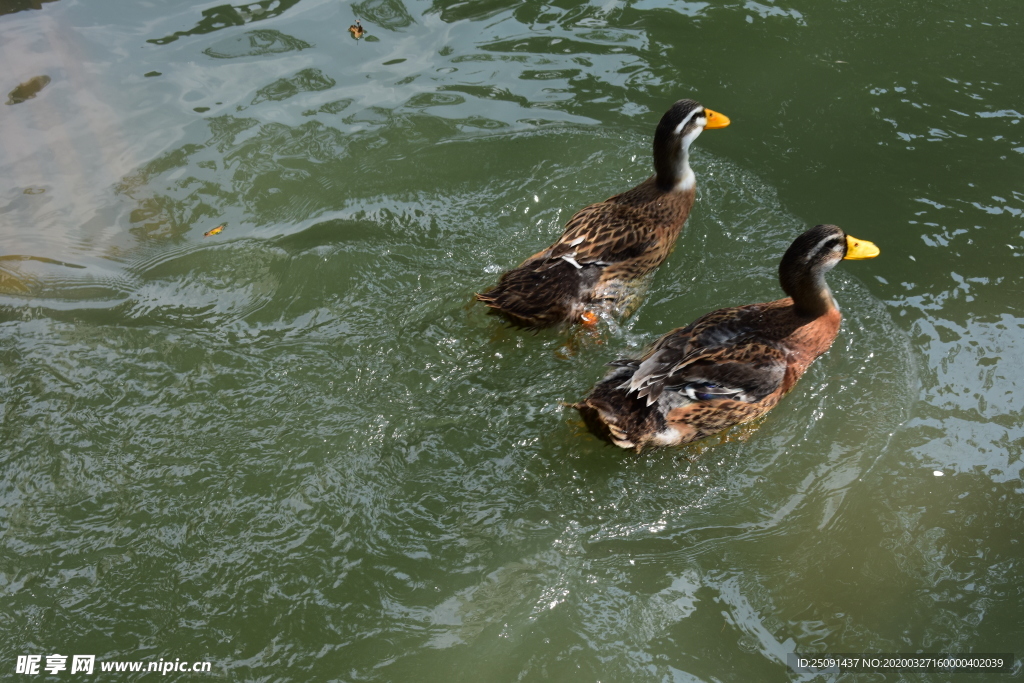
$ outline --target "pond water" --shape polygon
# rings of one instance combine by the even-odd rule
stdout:
[[[0,0],[0,218],[0,670],[14,677],[19,656],[92,655],[100,662],[210,661],[211,673],[173,673],[177,678],[276,681],[516,681],[946,680],[944,673],[798,674],[787,666],[787,652],[1017,652],[1024,641],[1024,404],[1024,261],[1024,6],[1017,0],[930,2],[684,1],[507,2],[262,0],[245,5]],[[836,344],[766,419],[707,442],[635,456],[596,441],[566,404],[580,399],[613,361],[713,308],[778,298],[777,261],[794,236],[817,223],[834,223],[882,248],[879,259],[842,263],[829,278],[846,319]],[[588,339],[508,329],[471,300],[505,269],[550,243],[575,210],[637,184],[650,174],[650,140],[661,113],[686,96],[731,117],[730,128],[705,132],[693,146],[699,201],[637,315]],[[346,29],[359,18],[367,35],[355,41]]]

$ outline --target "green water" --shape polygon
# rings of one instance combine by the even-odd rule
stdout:
[[[47,679],[14,673],[18,656],[94,654],[99,661],[211,661],[210,674],[170,673],[170,679],[264,681],[806,681],[786,666],[786,652],[1012,652],[1024,657],[1024,485],[1021,369],[1024,364],[1024,51],[1020,0],[937,2],[460,2],[273,0],[233,7],[181,2],[30,2],[0,0],[0,100],[36,75],[52,79],[32,97],[0,108],[0,669],[5,680]],[[827,221],[881,247],[879,259],[841,264],[830,278],[847,320],[835,345],[767,418],[727,440],[633,457],[596,441],[562,404],[580,399],[613,359],[716,307],[778,298],[776,262],[795,234]],[[650,174],[649,143],[659,115],[679,97],[692,97],[732,118],[732,127],[703,133],[694,146],[699,198],[674,255],[662,266],[639,313],[597,342],[508,330],[470,301],[505,269],[551,242],[574,210],[634,185]],[[960,680],[961,676],[891,672],[818,677],[822,680]],[[96,680],[157,680],[159,674],[95,674]],[[355,42],[345,29],[359,17],[368,37]],[[1019,662],[1011,675],[976,674],[972,680],[1021,679]],[[64,670],[49,680],[86,679]]]

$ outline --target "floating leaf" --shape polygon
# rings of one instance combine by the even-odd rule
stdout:
[[[9,97],[6,104],[10,105],[20,103],[33,98],[47,85],[51,82],[51,78],[46,75],[40,75],[32,78],[20,84],[13,90],[9,93]]]

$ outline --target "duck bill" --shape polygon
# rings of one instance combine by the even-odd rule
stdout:
[[[846,236],[847,246],[847,252],[843,259],[850,260],[857,260],[874,258],[880,254],[880,250],[874,243],[864,240],[859,240],[849,235]]]
[[[705,108],[705,114],[706,120],[705,129],[714,129],[727,127],[731,122],[727,116],[709,109]]]

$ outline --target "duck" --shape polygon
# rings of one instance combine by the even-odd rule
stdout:
[[[653,146],[654,174],[634,188],[584,208],[574,214],[555,243],[525,260],[517,267],[504,273],[494,287],[476,295],[477,299],[514,326],[531,330],[581,323],[595,326],[602,311],[620,319],[635,311],[649,277],[671,252],[694,203],[697,179],[689,164],[689,147],[703,130],[728,127],[731,119],[688,98],[675,102],[662,117],[655,131]]]
[[[685,327],[677,328],[660,337],[638,358],[620,359],[609,364],[613,367],[582,401],[570,405],[578,410],[591,433],[615,446],[640,452],[647,447],[676,446],[696,441],[741,423],[751,422],[773,408],[795,385],[810,365],[830,348],[838,334],[843,316],[824,276],[841,260],[871,259],[879,255],[880,249],[870,241],[855,239],[838,226],[822,224],[806,231],[794,240],[779,262],[779,281],[787,297],[775,301],[724,308],[707,313]]]
[[[348,30],[351,34],[353,38],[357,40],[362,38],[365,34],[365,31],[361,24],[361,22],[357,19],[354,24],[349,26]]]

